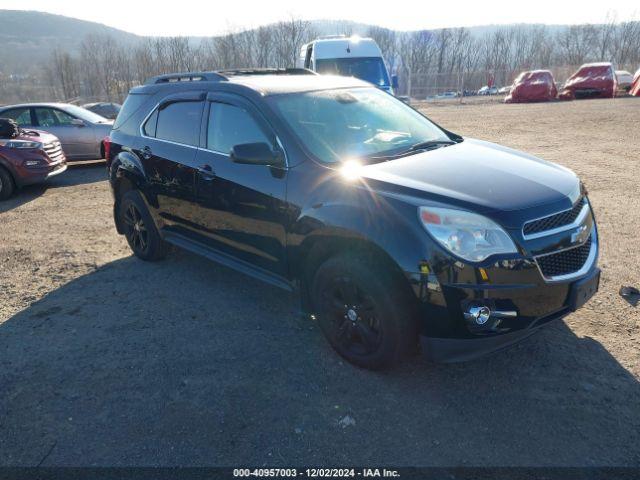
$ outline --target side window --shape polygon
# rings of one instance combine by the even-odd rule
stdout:
[[[158,111],[157,117],[155,138],[165,140],[187,145],[197,146],[199,142],[201,119],[203,104],[202,102],[175,102],[168,105]]]
[[[158,115],[158,110],[154,110],[152,114],[144,124],[143,127],[143,132],[145,136],[152,137],[156,137],[156,130]]]
[[[312,54],[313,48],[313,44],[310,44],[307,48],[305,60],[304,65],[305,68],[312,68],[311,61]]]
[[[46,127],[58,126],[71,125],[74,117],[60,110],[48,108],[35,108],[36,119],[39,126]]]
[[[214,102],[211,105],[209,116],[207,136],[207,148],[219,152],[228,154],[233,146],[246,143],[266,143],[272,146],[274,142],[269,139],[257,122],[247,111],[239,107],[223,103]]]
[[[23,126],[31,125],[31,116],[29,108],[18,108],[9,110],[0,114],[0,117],[13,119],[18,125]]]

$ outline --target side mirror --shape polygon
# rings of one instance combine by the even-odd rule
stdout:
[[[85,122],[83,120],[76,118],[75,118],[71,120],[71,125],[73,125],[79,127],[83,127],[85,126]]]
[[[276,166],[282,164],[282,160],[281,156],[278,152],[274,152],[268,144],[264,143],[247,143],[233,146],[230,152],[230,157],[233,162],[241,164],[260,165]]]
[[[398,76],[399,75],[392,75],[392,79],[391,77],[392,83],[392,88],[395,90],[397,90],[399,85]]]

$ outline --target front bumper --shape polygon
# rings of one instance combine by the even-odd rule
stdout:
[[[523,340],[554,320],[560,319],[584,305],[599,289],[600,273],[599,268],[593,268],[589,275],[566,285],[566,295],[561,307],[548,314],[537,317],[517,317],[508,319],[498,318],[494,322],[483,335],[454,338],[440,338],[421,335],[422,350],[426,357],[433,361],[447,363],[466,361],[497,351]],[[527,289],[531,295],[530,300],[535,302],[539,297],[538,292]],[[523,306],[522,302],[512,301],[513,308],[517,311]],[[488,304],[496,304],[487,298],[484,302]]]
[[[66,160],[62,160],[53,164],[49,164],[42,168],[32,169],[22,167],[18,170],[18,174],[16,177],[17,182],[20,186],[24,186],[34,184],[41,183],[53,177],[63,173],[67,170],[67,165]]]
[[[516,331],[510,333],[483,338],[465,339],[437,338],[422,336],[420,338],[421,347],[425,357],[431,361],[441,363],[452,363],[468,361],[500,350],[521,341],[535,333],[540,327]]]
[[[542,266],[539,262],[547,253],[531,258],[517,258],[495,261],[482,267],[453,262],[440,261],[441,270],[413,277],[414,290],[419,300],[423,352],[432,360],[442,362],[465,361],[502,348],[524,339],[549,322],[563,317],[579,308],[595,294],[599,287],[600,271],[597,266],[598,249],[597,228],[592,224],[591,234],[585,243],[555,253],[567,252],[573,257],[572,249],[589,253],[583,265],[572,273],[561,275],[549,274],[549,264]],[[492,313],[476,319],[471,313],[478,313],[479,308]]]

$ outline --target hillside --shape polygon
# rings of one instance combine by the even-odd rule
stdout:
[[[0,73],[13,74],[35,73],[41,70],[41,62],[48,61],[51,52],[55,47],[73,54],[78,52],[81,40],[88,34],[108,34],[123,42],[136,43],[145,37],[140,36],[98,23],[52,14],[34,11],[0,10],[0,60]],[[344,33],[365,35],[372,25],[346,20],[314,20],[312,22],[313,31],[320,35],[324,35]],[[491,33],[502,26],[488,25],[467,28],[473,35],[480,36]],[[551,32],[567,27],[559,25],[548,26]],[[193,43],[198,43],[203,37],[191,37]]]
[[[95,22],[91,22],[53,14],[31,11],[0,10],[0,46],[0,73],[30,73],[40,61],[47,59],[50,52],[56,47],[66,51],[74,52],[78,50],[81,39],[90,34],[109,34],[121,40],[134,42],[141,38],[133,34]]]

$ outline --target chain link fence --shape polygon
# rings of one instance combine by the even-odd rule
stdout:
[[[504,87],[510,87],[515,79],[524,69],[511,70],[506,68],[501,70],[476,70],[472,71],[443,73],[429,72],[416,72],[398,71],[398,85],[397,94],[408,97],[414,100],[434,100],[450,98],[460,98],[478,95],[481,88],[488,86],[497,88],[484,94],[492,94]],[[581,65],[566,65],[546,68],[551,71],[559,87],[563,85],[570,76],[578,70]],[[613,66],[618,70],[626,70],[633,74],[638,67],[631,65]],[[501,93],[506,94],[505,88]]]

